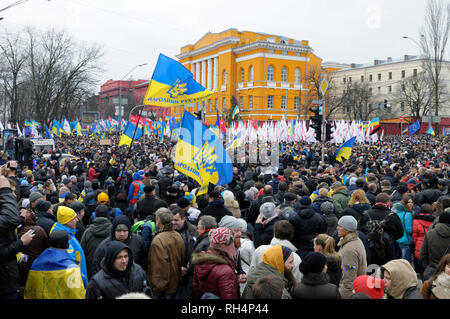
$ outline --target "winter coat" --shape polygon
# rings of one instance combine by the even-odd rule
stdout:
[[[424,238],[420,252],[420,259],[425,267],[429,265],[436,267],[439,263],[445,252],[450,244],[450,225],[442,223],[438,223],[435,228],[429,229]]]
[[[333,255],[326,255],[327,265],[327,273],[329,277],[329,282],[334,285],[339,286],[340,280],[342,275],[341,262],[341,258],[337,256]]]
[[[228,201],[224,203],[224,207],[229,210],[232,214],[233,217],[237,218],[241,218],[241,212],[238,201],[234,200],[230,201]]]
[[[341,258],[341,263],[342,275],[339,286],[339,291],[342,298],[347,300],[352,294],[353,286],[353,282],[358,276],[365,275],[367,270],[367,266],[366,251],[362,242],[359,238],[357,232],[351,232],[341,239],[338,243],[339,250],[338,252]]]
[[[274,236],[274,224],[278,221],[282,219],[280,216],[274,216],[269,222],[265,224],[261,223],[256,223],[255,222],[253,235],[255,248],[257,248],[262,245],[268,245]]]
[[[327,196],[317,196],[314,200],[314,201],[311,206],[317,214],[322,214],[321,209],[320,210],[321,205],[325,202],[329,202],[333,203],[333,199]]]
[[[86,290],[86,299],[114,299],[125,294],[130,292],[143,293],[146,289],[148,285],[147,283],[146,274],[141,267],[133,262],[132,252],[128,249],[130,256],[128,266],[124,272],[117,271],[113,266],[115,257],[122,249],[127,248],[124,244],[117,242],[115,242],[117,247],[108,247],[108,249],[114,249],[113,258],[110,258],[102,260],[101,269],[90,281]],[[109,252],[106,256],[110,256]]]
[[[255,246],[253,241],[244,235],[240,237],[241,245],[239,248],[239,253],[241,264],[242,270],[247,274],[249,271],[253,255],[254,255],[255,250]],[[243,286],[241,291],[243,291]]]
[[[6,296],[18,292],[20,284],[20,277],[16,254],[24,250],[25,247],[22,242],[17,236],[16,229],[19,225],[23,223],[24,218],[20,216],[17,204],[16,198],[12,193],[11,188],[1,188],[0,191],[0,296]]]
[[[147,252],[144,241],[141,236],[140,236],[131,232],[131,225],[129,228],[129,233],[128,237],[124,243],[130,248],[133,254],[133,258],[135,263],[139,265],[145,271],[147,268]],[[111,241],[115,240],[115,230],[118,225],[120,220],[129,219],[122,214],[123,218],[119,219],[115,218],[112,224],[110,236],[105,238],[98,246],[95,251],[94,255],[93,266],[93,274],[97,273],[101,268],[101,261],[105,255],[105,248],[107,244]]]
[[[303,276],[301,281],[298,285],[294,290],[292,295],[294,299],[340,299],[340,295],[339,291],[338,286],[329,282],[329,276],[325,273],[308,273]]]
[[[158,183],[159,187],[159,197],[164,200],[165,199],[167,198],[167,189],[173,184],[172,179],[165,175],[164,176],[160,178]]]
[[[263,245],[258,247],[254,252],[251,260],[250,269],[255,267],[262,261],[262,257],[264,253],[268,248],[272,246],[279,245],[285,246],[291,249],[293,253],[294,259],[294,268],[292,272],[298,284],[300,282],[303,275],[299,270],[299,266],[301,262],[301,258],[297,253],[297,248],[288,240],[282,240],[274,237],[271,241],[269,245]]]
[[[371,205],[367,203],[358,203],[348,207],[352,208],[357,214],[356,219],[358,222],[361,218],[364,212],[369,210],[371,207]]]
[[[145,220],[148,215],[154,215],[157,209],[164,207],[168,208],[168,206],[167,202],[158,198],[154,196],[149,196],[145,195],[144,198],[138,200],[135,213],[136,213],[138,220]]]
[[[345,208],[349,207],[348,206],[348,203],[350,199],[350,195],[349,190],[344,186],[340,186],[342,187],[337,187],[335,190],[334,188],[332,197],[336,210],[336,214],[339,218],[341,213]]]
[[[94,264],[94,260],[95,252],[97,248],[103,240],[110,236],[111,232],[112,223],[108,218],[102,217],[97,217],[89,226],[82,236],[80,243],[84,251],[87,262],[87,271],[89,280],[95,274],[94,271],[95,267]]]
[[[186,266],[190,260],[192,252],[194,248],[195,240],[196,237],[198,237],[198,232],[196,227],[186,220],[182,229],[177,231],[181,236],[184,242],[184,253],[183,266],[187,267]]]
[[[282,278],[284,283],[284,287],[282,295],[282,299],[292,299],[291,294],[293,283],[284,276],[276,269],[274,267],[263,262],[261,262],[250,270],[247,276],[247,283],[244,290],[242,294],[242,299],[253,299],[252,287],[259,278],[269,275],[274,275]]]
[[[425,281],[421,287],[420,292],[425,299],[450,299],[450,276],[443,271],[438,275],[436,279],[432,281],[431,279]]]
[[[403,235],[397,242],[398,243],[402,246],[408,246],[413,243],[412,233],[413,231],[413,218],[412,213],[407,210],[401,203],[399,203],[394,206],[394,209],[399,217],[402,223],[402,226],[404,230]]]
[[[300,251],[314,251],[313,240],[315,236],[321,233],[325,233],[327,231],[328,225],[325,219],[321,214],[315,213],[313,209],[308,206],[303,208],[297,201],[294,208],[297,214],[293,215],[289,220],[294,228],[294,236],[292,241],[295,246]]]
[[[367,235],[369,230],[368,223],[371,220],[369,219],[381,221],[387,218],[391,211],[389,208],[377,204],[367,211],[367,213],[362,216],[360,223],[360,228],[363,233]],[[382,228],[386,232],[395,240],[400,239],[403,235],[404,231],[403,230],[402,222],[397,214],[392,214],[389,219],[389,222],[383,224]]]
[[[381,271],[387,270],[390,274],[391,280],[390,288],[386,288],[386,292],[388,296],[388,299],[424,299],[417,286],[418,282],[416,273],[412,267],[409,262],[403,259],[396,259],[387,263],[381,267]]]
[[[218,199],[209,203],[208,206],[203,209],[198,218],[200,219],[201,216],[208,215],[212,216],[216,218],[217,223],[219,223],[223,217],[223,216],[227,215],[232,216],[232,214],[228,209],[224,207],[224,201],[220,199]]]
[[[278,178],[274,178],[268,183],[268,185],[272,186],[273,192],[274,195],[278,193],[278,188],[280,181]]]
[[[43,228],[47,234],[48,236],[50,233],[50,231],[53,226],[57,221],[57,220],[56,216],[47,212],[41,211],[37,211],[36,213],[37,221],[37,225]]]
[[[19,263],[19,268],[21,276],[21,282],[22,286],[25,286],[29,271],[33,262],[36,258],[40,256],[43,251],[48,248],[48,235],[42,227],[36,225],[36,219],[35,215],[31,215],[24,219],[23,225],[20,229],[17,234],[19,238],[28,231],[32,229],[35,231],[34,234],[35,235],[28,246],[21,252],[27,256],[27,262]]]
[[[192,255],[192,260],[194,267],[193,287],[199,296],[201,296],[207,292],[211,293],[217,296],[221,299],[238,299],[238,280],[235,271],[236,266],[234,262],[223,254],[216,250],[209,250]]]
[[[414,201],[417,205],[421,206],[425,203],[432,205],[435,202],[443,195],[441,191],[435,188],[429,188],[417,193],[414,197]]]
[[[433,222],[434,218],[435,217],[431,214],[417,214],[419,215],[415,215],[413,222],[413,233],[412,235],[415,249],[414,254],[415,258],[419,260],[420,260],[420,251],[425,235],[429,229]]]
[[[179,288],[181,279],[181,267],[183,266],[184,254],[184,241],[179,233],[166,226],[167,228],[160,229],[152,241],[149,251],[148,266],[148,277],[153,288],[153,293],[156,295],[161,296],[165,294],[172,294],[177,292]]]

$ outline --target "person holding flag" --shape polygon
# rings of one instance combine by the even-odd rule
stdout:
[[[340,162],[342,162],[342,159],[344,159],[348,160],[351,154],[354,143],[356,139],[356,137],[354,136],[342,144],[339,148],[336,153],[336,160]]]

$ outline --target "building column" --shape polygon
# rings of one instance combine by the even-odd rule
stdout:
[[[212,63],[212,59],[208,59],[208,65],[207,67],[208,71],[207,84],[207,88],[210,92],[212,89],[212,78],[213,74]]]
[[[219,74],[218,67],[218,57],[215,57],[214,60],[214,66],[213,83],[213,90],[216,90],[218,87],[218,78]]]
[[[200,62],[196,62],[195,65],[196,72],[195,76],[195,80],[198,82],[200,82]]]
[[[206,60],[204,60],[200,63],[202,63],[201,74],[201,85],[204,87],[206,87]]]

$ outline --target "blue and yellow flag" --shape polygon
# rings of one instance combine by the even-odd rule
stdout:
[[[193,74],[180,63],[162,54],[160,54],[150,83],[143,101],[143,104],[165,107],[175,106],[199,102],[210,98],[213,92],[206,90],[204,87],[194,80]]]
[[[183,116],[181,128],[175,152],[175,169],[197,181],[201,187],[197,195],[198,196],[207,192],[207,188],[209,183],[220,185],[231,183],[233,176],[233,168],[231,160],[224,148],[220,138],[209,129],[191,113],[185,111]]]
[[[233,111],[232,116],[233,121],[235,117],[240,111],[238,105],[236,105]]]
[[[242,135],[240,130],[234,137],[227,147],[226,150],[233,149],[238,147],[242,145]]]
[[[356,139],[356,137],[352,137],[341,145],[339,149],[337,150],[336,155],[336,160],[340,162],[342,162],[342,158],[347,159],[349,159],[350,156],[352,151],[352,148]]]
[[[51,248],[47,248],[33,263],[30,269],[24,292],[24,299],[84,299],[86,291],[82,279],[80,268],[67,252],[63,250]]]
[[[445,126],[442,130],[442,134],[445,138],[447,135]]]
[[[294,136],[295,130],[295,128],[296,120],[292,120],[291,123],[289,130],[290,134],[293,136]]]
[[[125,145],[126,145],[130,146],[134,135],[134,140],[137,140],[141,138],[142,134],[142,129],[135,124],[129,121],[127,124],[119,142],[118,146]],[[136,129],[136,133],[134,133],[135,131]]]
[[[430,127],[426,133],[431,135],[434,136],[435,136],[435,133],[432,126],[430,126]]]
[[[60,123],[54,118],[52,127],[52,131],[56,136],[61,137],[60,127]]]

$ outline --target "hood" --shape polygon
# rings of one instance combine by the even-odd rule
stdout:
[[[273,237],[270,243],[270,245],[274,246],[275,245],[279,245],[287,247],[293,251],[294,252],[296,252],[298,249],[288,240],[283,240]]]
[[[138,172],[137,172],[133,174],[133,180],[142,180],[143,178],[143,176]]]
[[[347,196],[349,196],[349,191],[345,186],[341,186],[334,189],[333,194],[333,195],[337,194],[341,194]]]
[[[298,207],[296,202],[295,207],[294,207],[299,216],[303,218],[304,219],[309,219],[313,217],[315,213],[315,212],[310,206],[306,206],[298,205]]]
[[[450,225],[442,223],[441,224],[440,222],[436,224],[435,229],[436,231],[441,237],[446,238],[450,237]]]
[[[223,257],[217,254],[209,252],[203,252],[192,254],[192,262],[195,266],[196,272],[197,270],[197,275],[200,280],[206,280],[210,273],[216,266],[218,264],[222,264],[229,265],[229,262]]]
[[[131,225],[130,221],[128,217],[124,215],[120,215],[116,217],[115,217],[112,224],[111,231],[111,239],[115,240],[115,231],[116,227],[120,224],[124,224],[128,227],[129,231],[129,233],[128,240],[131,236]]]
[[[90,224],[89,228],[92,229],[92,235],[98,238],[104,238],[108,236],[111,232],[111,230],[112,224],[108,218],[102,217],[98,217]]]
[[[419,213],[414,216],[414,219],[422,220],[430,222],[433,222],[435,218],[434,215],[430,214]]]
[[[386,290],[388,294],[396,299],[402,299],[405,292],[408,288],[412,287],[416,287],[418,283],[417,278],[417,274],[409,263],[409,262],[403,259],[397,259],[389,262],[382,266],[382,272],[385,268],[390,273],[391,279],[391,284],[390,288]]]
[[[111,275],[116,276],[123,277],[130,269],[133,263],[133,258],[131,249],[123,243],[118,241],[111,241],[106,247],[105,255],[103,261],[103,269]],[[125,271],[119,271],[114,268],[114,262],[117,255],[124,249],[128,250],[129,258],[128,266]]]
[[[209,206],[215,206],[224,207],[224,200],[222,199],[217,199],[213,200],[213,201],[209,203]]]

